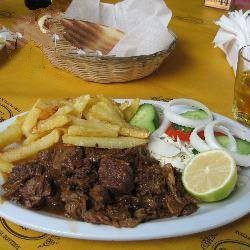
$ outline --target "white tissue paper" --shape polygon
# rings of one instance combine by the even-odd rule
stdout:
[[[169,48],[169,47],[175,39],[175,35],[169,32],[167,27],[172,17],[172,13],[163,0],[125,0],[116,4],[103,3],[98,0],[73,0],[71,4],[65,13],[64,17],[68,19],[74,19],[92,22],[112,27],[123,31],[125,35],[115,46],[109,53],[108,55],[112,55],[124,57],[125,56],[133,56],[153,54],[154,53]]]
[[[242,9],[238,11],[229,12],[228,17],[223,15],[219,20],[215,22],[220,28],[214,39],[213,43],[215,44],[215,47],[218,47],[223,50],[226,55],[227,60],[233,69],[236,75],[238,59],[238,53],[241,48],[247,45],[250,45],[250,11],[243,12]]]

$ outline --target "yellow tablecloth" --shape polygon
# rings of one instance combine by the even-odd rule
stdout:
[[[90,93],[95,94],[100,93],[114,97],[135,97],[161,99],[180,97],[188,97],[202,101],[214,111],[227,116],[232,117],[231,111],[233,95],[234,75],[225,58],[224,54],[219,50],[213,48],[212,41],[217,30],[213,22],[225,12],[203,6],[203,1],[191,0],[187,1],[179,0],[168,0],[167,4],[173,11],[173,17],[170,27],[178,35],[178,45],[172,55],[168,58],[157,72],[147,78],[124,84],[110,84],[106,85],[86,82],[70,74],[54,68],[50,64],[39,49],[30,44],[10,58],[4,65],[0,66],[0,119],[7,119],[11,116],[27,110],[38,97],[47,99],[77,96],[84,93]],[[112,250],[119,249],[166,249],[170,250],[183,249],[250,249],[250,219],[249,215],[229,225],[212,231],[184,237],[145,242],[98,242],[82,240],[76,240],[46,235],[13,224],[2,219],[0,225],[0,249],[81,249],[108,249]],[[0,10],[10,10],[16,15],[23,14],[27,11],[24,6],[23,0],[5,0],[0,5]],[[0,16],[0,23],[10,26],[15,18],[4,18]]]

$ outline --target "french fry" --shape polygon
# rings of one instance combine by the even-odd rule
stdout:
[[[35,126],[39,118],[41,111],[41,110],[35,107],[33,107],[29,112],[25,118],[23,123],[22,126],[22,131],[25,136],[28,137],[32,130]]]
[[[99,120],[109,122],[112,124],[115,124],[120,126],[124,125],[125,121],[121,118],[118,112],[111,106],[105,102],[99,102],[93,106],[92,107],[86,115],[86,118],[89,119],[94,119],[92,118]]]
[[[21,127],[22,126],[27,115],[28,114],[23,114],[25,115],[20,115],[16,117],[16,121],[19,125]]]
[[[82,117],[80,118],[86,118],[86,115],[92,107],[93,106],[97,103],[98,103],[99,100],[98,99],[96,96],[91,96],[90,99],[82,113]]]
[[[13,167],[14,167],[13,164],[9,163],[10,162],[4,161],[4,160],[0,158],[0,171],[4,173],[9,173],[11,172]]]
[[[23,141],[23,145],[27,145],[39,139],[49,133],[47,132],[40,132],[42,133],[31,134]]]
[[[20,125],[18,121],[15,121],[13,124],[8,127],[4,131],[0,132],[0,149],[3,148],[8,145],[12,144],[12,143],[20,141],[22,138],[22,133]]]
[[[59,107],[60,106],[55,105],[51,105],[53,106],[48,106],[44,108],[41,109],[41,112],[39,116],[39,120],[43,120],[47,119],[51,116],[53,115],[58,111]]]
[[[132,126],[127,126],[125,127],[121,127],[119,131],[119,135],[131,137],[140,138],[144,139],[149,138],[150,133],[149,131],[145,129],[139,128]]]
[[[61,107],[65,105],[73,105],[74,104],[74,100],[76,99],[71,98],[67,98],[65,99],[59,100],[57,101],[57,105]]]
[[[42,132],[49,131],[56,128],[62,127],[68,123],[70,122],[70,120],[67,116],[63,115],[55,115],[48,118],[49,119],[39,121],[37,125],[36,129],[33,129],[33,133],[37,133]]]
[[[71,119],[72,124],[75,125],[81,126],[86,128],[104,128],[113,130],[118,131],[119,131],[120,127],[117,125],[112,124],[107,122],[102,121],[93,119],[87,120],[81,119],[74,117],[70,117]]]
[[[104,138],[96,137],[85,137],[77,136],[63,135],[62,140],[63,138],[63,143],[68,144],[79,146],[88,147],[108,148],[109,149],[113,148],[122,149],[133,147],[146,144],[149,140],[144,139],[129,137],[122,137],[112,138],[102,137]]]
[[[123,111],[129,107],[130,105],[128,101],[124,101],[126,102],[120,104],[119,107],[120,110]]]
[[[98,98],[101,102],[105,102],[109,107],[114,109],[120,116],[123,120],[124,119],[124,115],[122,111],[120,109],[117,103],[113,103],[112,99],[110,99],[102,95],[98,95]]]
[[[0,170],[0,185],[2,185],[8,180],[9,174],[10,173],[1,172]],[[5,200],[1,195],[0,198],[0,204],[4,202]]]
[[[59,132],[62,134],[67,134],[68,132],[68,128],[64,127],[60,127],[62,128],[58,128]]]
[[[5,161],[10,162],[15,162],[26,159],[36,154],[41,151],[49,148],[58,142],[60,138],[60,133],[57,129],[55,130],[54,130],[49,134],[33,142],[28,145],[21,146],[17,148],[12,149],[1,154],[0,153],[0,158]]]
[[[126,121],[130,121],[133,117],[137,111],[139,107],[140,103],[140,99],[136,98],[137,99],[132,100],[130,106],[128,107],[123,111]]]
[[[85,109],[91,98],[90,95],[83,95],[85,96],[81,96],[75,99],[74,108],[76,112],[76,117],[77,115],[80,119],[82,117],[84,109]]]
[[[95,127],[86,127],[74,125],[73,125],[68,128],[68,134],[71,135],[79,136],[92,137],[118,137],[118,130],[112,130],[109,128],[104,128],[106,127],[101,128]]]
[[[71,105],[66,105],[61,107],[56,111],[55,115],[54,113],[55,117],[57,115],[66,115],[70,113],[74,110],[74,107]]]

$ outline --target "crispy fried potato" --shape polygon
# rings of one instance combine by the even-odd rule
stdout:
[[[112,138],[102,137],[104,138],[96,137],[85,137],[77,136],[63,135],[62,139],[65,144],[69,144],[78,146],[89,147],[107,148],[109,149],[113,148],[122,149],[133,147],[146,144],[149,140],[144,139],[129,137],[120,137]]]
[[[126,102],[120,104],[119,107],[120,110],[123,111],[129,107],[130,105],[128,101],[124,101]]]
[[[33,142],[28,145],[21,146],[17,148],[12,149],[0,154],[0,158],[5,161],[10,162],[15,162],[26,159],[36,154],[41,151],[49,148],[58,142],[60,138],[60,133],[57,129],[55,130],[54,130],[49,134]]]
[[[20,115],[16,117],[16,123],[17,121],[20,127],[22,126],[27,115],[28,114],[23,114],[25,115]]]
[[[48,106],[42,109],[41,108],[41,112],[39,116],[39,120],[45,120],[49,118],[49,117],[53,115],[58,111],[59,107],[58,105],[51,105],[53,106]]]
[[[84,127],[93,128],[104,128],[119,131],[120,127],[120,126],[103,121],[93,119],[87,120],[81,119],[74,117],[70,117],[73,125],[76,125]]]
[[[79,136],[92,137],[118,137],[118,130],[112,130],[109,128],[104,128],[106,127],[101,128],[95,127],[86,127],[74,125],[73,125],[68,128],[68,134],[71,135]]]
[[[86,116],[87,119],[94,119],[109,122],[112,124],[115,124],[120,126],[124,125],[125,121],[121,118],[118,112],[111,106],[105,102],[99,102],[93,106],[89,111]]]
[[[90,95],[83,95],[85,96],[81,96],[75,99],[74,106],[76,116],[80,118],[83,116],[83,112],[89,102],[91,98]]]
[[[123,111],[126,121],[130,121],[138,110],[140,103],[140,99],[136,98],[137,99],[132,100],[130,106],[129,106]]]
[[[74,109],[73,105],[68,105],[70,104],[63,106],[58,109],[54,115],[56,116],[57,115],[66,115],[72,112]]]
[[[109,107],[114,109],[120,116],[123,120],[124,119],[124,115],[122,111],[119,108],[119,107],[118,103],[115,103],[112,101],[113,100],[102,95],[99,95],[97,96],[98,98],[101,102],[105,102]]]
[[[121,127],[119,133],[119,135],[132,137],[145,139],[148,138],[149,138],[150,132],[148,130],[140,128],[133,126],[128,126],[124,127]]]
[[[21,127],[18,121],[16,121],[6,129],[4,131],[0,132],[0,149],[15,142],[19,142],[22,138],[22,132]]]
[[[60,127],[62,128],[58,128],[59,132],[62,134],[67,134],[68,132],[68,128],[66,127]]]
[[[34,134],[30,134],[23,142],[23,145],[27,145],[48,134],[48,131],[44,132]]]
[[[37,125],[36,129],[33,129],[33,133],[36,133],[43,132],[51,130],[55,128],[63,127],[65,125],[70,122],[70,120],[67,116],[63,115],[55,115],[45,120],[39,121]]]
[[[10,163],[8,162],[3,160],[3,159],[0,158],[0,171],[4,173],[9,173],[11,172],[13,167],[15,167]]]
[[[32,130],[35,125],[36,125],[40,115],[41,111],[41,110],[35,107],[33,107],[28,113],[26,116],[22,125],[22,131],[25,136],[28,137]]]

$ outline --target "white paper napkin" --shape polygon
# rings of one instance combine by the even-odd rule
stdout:
[[[172,16],[172,13],[163,0],[125,0],[116,4],[101,3],[100,0],[73,0],[71,4],[65,13],[64,17],[70,19],[75,19],[97,23],[119,29],[125,33],[124,38],[118,42],[114,48],[110,51],[109,55],[124,56],[148,55],[168,48],[176,37],[170,33],[167,28]]]
[[[226,55],[227,60],[233,69],[235,74],[236,74],[238,59],[238,53],[241,48],[247,45],[250,45],[250,11],[246,11],[245,13],[241,10],[237,11],[229,12],[228,16],[223,15],[219,20],[215,22],[220,28],[214,39],[213,43],[215,44],[215,47],[218,47],[223,50]]]

